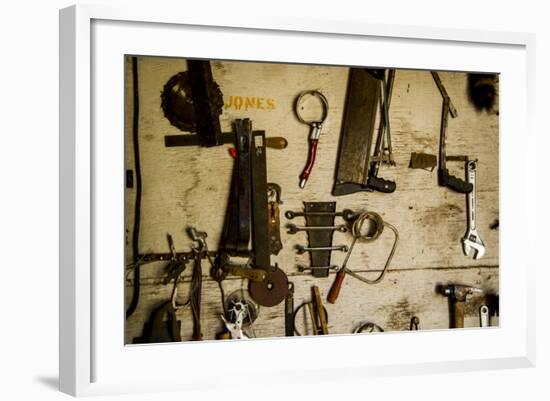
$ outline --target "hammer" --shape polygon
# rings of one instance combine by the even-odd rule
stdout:
[[[458,284],[452,284],[439,288],[442,294],[449,297],[449,300],[451,304],[451,328],[464,328],[464,305],[467,296],[476,293],[482,293],[484,290],[470,286]]]

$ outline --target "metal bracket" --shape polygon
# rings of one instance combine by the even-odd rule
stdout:
[[[309,247],[313,248],[322,247],[331,247],[333,238],[333,230],[318,230],[316,231],[308,231]],[[304,202],[304,208],[306,213],[315,212],[327,212],[334,213],[336,209],[336,202]],[[310,215],[306,214],[306,226],[334,226],[334,215]],[[310,252],[311,262],[311,267],[320,266],[330,266],[331,250]],[[328,277],[329,269],[312,269],[311,274],[315,277]]]

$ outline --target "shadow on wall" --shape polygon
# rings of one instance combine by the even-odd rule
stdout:
[[[56,375],[56,377],[39,377],[35,378],[37,382],[41,383],[42,384],[46,387],[56,391],[60,390],[59,389],[59,379]]]

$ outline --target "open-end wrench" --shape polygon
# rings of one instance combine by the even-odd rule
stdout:
[[[298,226],[293,224],[289,224],[288,223],[287,228],[289,234],[295,234],[300,231],[318,231],[327,230],[344,232],[348,231],[346,225],[342,224],[343,225],[327,226]]]
[[[348,250],[348,246],[346,245],[340,245],[324,247],[306,247],[301,245],[297,245],[296,248],[298,254],[302,254],[306,252],[310,252],[329,251],[338,251],[347,252]]]
[[[471,160],[466,163],[466,172],[467,182],[472,185],[473,189],[467,196],[467,224],[468,224],[466,233],[462,240],[463,246],[463,250],[466,256],[471,256],[472,248],[475,252],[474,255],[474,259],[480,259],[485,254],[485,247],[477,231],[476,218],[476,179],[477,161]]]
[[[349,209],[345,209],[339,212],[311,212],[293,211],[289,210],[285,212],[286,219],[293,219],[294,217],[317,216],[333,216],[337,217],[339,216],[344,218],[344,220],[352,220],[356,216],[355,212]]]

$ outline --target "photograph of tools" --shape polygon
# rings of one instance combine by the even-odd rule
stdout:
[[[126,289],[125,344],[340,334],[498,326],[499,322],[499,74],[359,67],[185,59],[169,57],[127,56],[125,62],[125,163]]]

